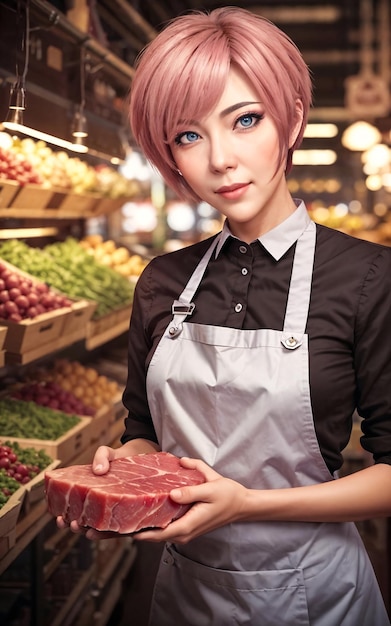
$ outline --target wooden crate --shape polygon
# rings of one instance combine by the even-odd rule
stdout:
[[[95,416],[87,418],[90,420],[89,433],[90,444],[97,447],[100,445],[110,445],[109,434],[110,428],[114,420],[114,408],[111,404],[105,406],[98,410]]]
[[[58,459],[56,459],[30,481],[24,485],[25,493],[21,509],[21,515],[25,515],[28,514],[32,506],[39,501],[44,499],[45,495],[45,484],[44,480],[46,471],[52,470],[59,466],[62,462]]]
[[[20,322],[15,322],[8,320],[0,320],[1,326],[8,328],[4,343],[4,348],[7,352],[14,353],[23,353],[45,344],[50,344],[58,337],[62,334],[65,320],[71,308],[63,308],[42,314],[33,319],[27,319]]]
[[[87,336],[92,337],[100,334],[111,328],[115,325],[117,315],[115,310],[105,315],[95,319],[93,319],[89,322],[88,327]]]
[[[93,319],[88,323],[86,347],[91,350],[128,330],[132,308],[132,304],[113,311],[108,314],[97,319]]]
[[[9,207],[13,199],[15,198],[21,187],[17,181],[11,180],[5,180],[0,178],[0,208],[5,208]]]
[[[64,196],[61,202],[55,207],[62,211],[74,211],[78,213],[88,213],[93,210],[95,206],[99,200],[99,196],[92,194],[79,194],[68,192]]]
[[[9,539],[4,542],[4,546],[0,540],[0,559],[3,551],[7,546],[7,548],[4,553],[13,545],[9,546],[10,539],[14,541],[14,536],[13,536],[23,503],[25,492],[24,486],[21,486],[8,500],[4,506],[0,510],[0,538],[8,537]]]
[[[0,326],[0,350],[2,350],[4,346],[7,333],[8,329],[6,326]]]
[[[115,199],[111,198],[100,198],[94,206],[93,210],[95,214],[103,215],[108,214],[120,209],[128,200],[127,198],[119,198]]]
[[[30,209],[34,210],[43,209],[47,206],[53,193],[52,189],[45,188],[39,185],[28,184],[23,186],[14,198],[9,204],[9,208],[22,209]]]
[[[97,305],[97,303],[84,300],[73,302],[70,312],[65,316],[62,332],[63,335],[73,335],[77,331],[84,329],[84,337],[87,333],[87,326],[92,316]]]
[[[120,438],[124,431],[124,420],[127,415],[127,410],[124,405],[122,401],[122,391],[115,399],[113,403],[113,420],[110,426],[109,437],[110,445],[116,447],[120,446]]]
[[[81,417],[79,422],[62,436],[56,440],[44,440],[9,437],[5,438],[11,443],[16,442],[23,448],[33,448],[37,450],[44,450],[51,458],[60,460],[62,464],[67,464],[84,449],[90,445],[90,418],[85,417]]]

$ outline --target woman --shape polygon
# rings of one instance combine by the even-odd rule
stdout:
[[[152,626],[190,625],[195,626],[247,625],[385,626],[389,621],[375,577],[353,521],[391,514],[391,357],[389,335],[391,324],[391,250],[314,224],[303,203],[290,197],[286,180],[294,151],[301,143],[311,99],[309,71],[295,45],[271,23],[244,10],[233,7],[178,17],[146,48],[139,61],[131,92],[131,125],[136,139],[148,158],[180,197],[209,202],[226,218],[222,232],[208,240],[153,260],[138,281],[129,336],[129,377],[123,400],[129,412],[120,449],[99,448],[94,458],[94,472],[105,474],[113,458],[163,449],[182,457],[183,466],[200,468],[207,480],[204,485],[172,491],[171,497],[178,502],[195,503],[189,512],[165,529],[141,532],[138,540],[166,542],[154,593],[150,622]],[[362,445],[374,455],[375,464],[347,477],[337,479],[355,408],[364,419]],[[94,539],[100,535],[90,528],[86,535]]]

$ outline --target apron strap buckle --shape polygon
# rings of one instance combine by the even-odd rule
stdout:
[[[193,303],[188,303],[182,302],[176,299],[172,305],[172,314],[175,315],[182,315],[187,316],[192,314],[195,308],[195,304]]]
[[[192,315],[195,308],[195,304],[193,303],[182,302],[176,299],[172,305],[172,313],[174,317],[168,328],[168,333],[171,338],[175,338],[181,333],[182,329],[182,324],[185,320],[188,315]]]

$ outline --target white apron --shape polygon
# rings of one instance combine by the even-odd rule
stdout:
[[[234,479],[249,488],[264,489],[295,487],[333,480],[322,458],[315,432],[310,399],[308,361],[308,338],[305,332],[310,296],[316,232],[314,223],[309,220],[297,243],[283,332],[268,329],[248,330],[185,323],[193,308],[191,301],[218,241],[218,236],[199,264],[173,308],[174,315],[152,358],[147,375],[147,394],[154,425],[161,448],[179,456],[199,457],[224,476]],[[373,570],[354,523],[247,522],[230,524],[183,545],[167,544],[164,549],[153,597],[149,626],[388,626],[389,622]]]

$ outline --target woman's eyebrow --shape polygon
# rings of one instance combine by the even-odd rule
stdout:
[[[228,107],[220,112],[220,117],[224,117],[237,110],[243,107],[258,104],[262,105],[262,102],[258,101],[245,101],[236,103]],[[179,120],[178,124],[198,125],[198,121],[194,119],[188,120]]]
[[[257,104],[262,104],[261,102],[255,101],[243,101],[245,102],[240,102],[232,105],[221,111],[220,116],[223,117],[245,106],[247,106]]]

